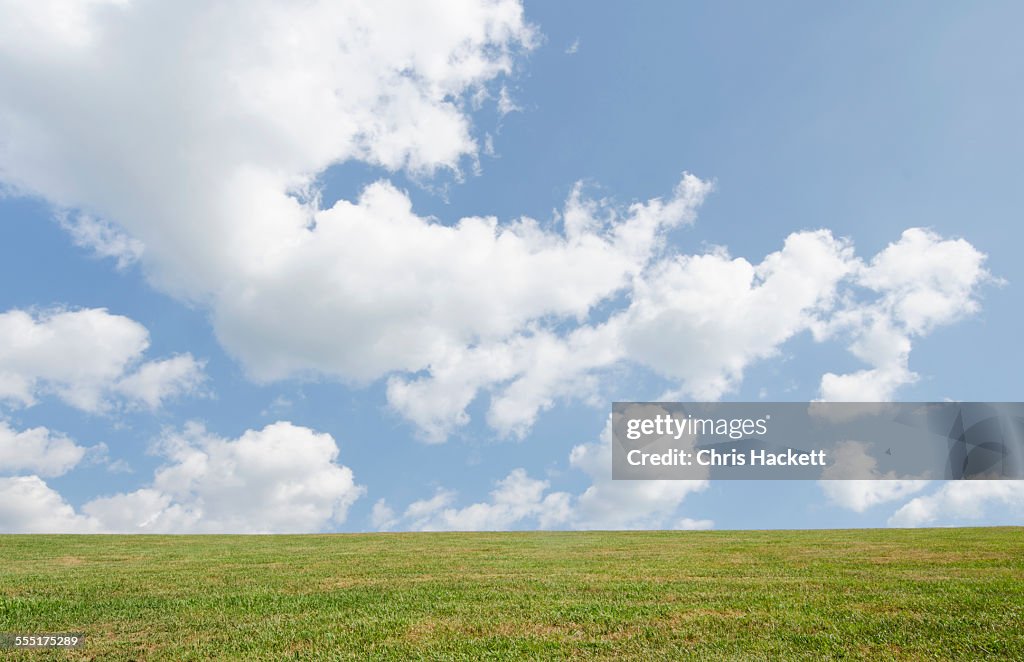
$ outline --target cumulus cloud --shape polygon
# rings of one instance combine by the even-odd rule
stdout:
[[[379,499],[371,509],[370,522],[373,527],[380,531],[387,531],[392,529],[399,521],[395,512],[387,503],[385,499]]]
[[[617,322],[622,326],[622,340],[628,355],[679,383],[676,393],[712,401],[737,385],[748,363],[775,354],[781,344],[797,333],[807,329],[832,307],[838,284],[856,267],[852,248],[847,241],[836,239],[826,230],[792,233],[785,241],[782,250],[769,254],[756,266],[741,258],[732,258],[721,249],[704,255],[681,256],[659,265],[639,283],[631,306]]]
[[[46,477],[51,477],[63,475],[76,466],[85,456],[89,449],[78,445],[66,436],[51,431],[44,427],[36,427],[21,431],[15,430],[5,421],[0,420],[0,472],[5,474],[24,473],[36,474]]]
[[[206,379],[202,371],[202,363],[197,361],[188,353],[167,359],[150,361],[142,364],[134,371],[117,381],[113,390],[128,399],[138,401],[152,409],[158,409],[164,401],[186,394],[198,392]]]
[[[302,203],[317,175],[331,164],[355,158],[390,170],[405,169],[414,174],[458,170],[460,160],[477,152],[464,96],[511,69],[515,53],[529,47],[534,37],[517,1],[463,0],[456,2],[311,2],[298,4],[273,0],[172,5],[55,0],[43,3],[7,3],[0,35],[0,83],[6,91],[0,104],[0,176],[8,185],[117,224],[148,248],[143,261],[153,279],[174,293],[201,300],[220,295],[218,283],[243,264],[247,282],[256,260],[273,266],[275,254],[290,257],[313,223],[314,205]]]
[[[339,449],[332,436],[281,421],[260,430],[249,430],[235,440],[216,437],[195,423],[162,439],[155,450],[165,461],[156,471],[150,485],[134,491],[96,498],[84,504],[78,513],[38,476],[0,478],[0,532],[71,531],[182,533],[188,532],[249,533],[316,532],[343,522],[352,503],[365,492],[348,467],[337,463]]]
[[[882,396],[914,378],[906,360],[910,339],[970,312],[976,285],[985,278],[981,254],[963,240],[948,241],[914,229],[865,265],[852,254],[852,244],[823,230],[795,233],[758,263],[717,250],[697,255],[678,255],[665,245],[669,231],[691,221],[712,185],[687,173],[670,194],[621,207],[574,189],[554,223],[483,216],[441,220],[415,214],[408,194],[385,178],[366,186],[356,198],[323,206],[317,180],[333,164],[354,160],[421,179],[444,172],[457,177],[481,152],[471,119],[474,103],[490,97],[502,113],[513,109],[507,81],[519,57],[536,39],[517,0],[399,3],[235,1],[195,4],[48,1],[7,7],[0,38],[0,178],[14,190],[43,196],[65,213],[74,241],[126,263],[136,258],[154,286],[209,311],[218,339],[257,381],[324,376],[358,384],[386,378],[388,403],[431,441],[441,441],[468,421],[467,406],[483,392],[491,396],[486,420],[502,434],[523,436],[540,413],[565,397],[599,401],[602,371],[625,363],[653,370],[675,384],[664,397],[716,398],[736,387],[750,363],[778,354],[783,342],[810,328],[822,339],[847,333],[871,367],[850,375],[825,375],[822,397]],[[146,406],[176,392],[152,381],[162,375],[177,376],[180,391],[193,387],[180,360],[153,367],[124,382]],[[30,400],[36,380],[1,374],[0,397]],[[79,407],[97,409],[111,389],[89,386],[63,390]],[[848,302],[855,287],[878,293],[870,307]]]
[[[830,502],[855,512],[863,512],[876,505],[902,499],[923,489],[930,482],[926,480],[900,480],[894,472],[883,474],[877,468],[877,460],[868,451],[868,443],[848,440],[837,443],[832,455],[833,463],[822,471],[823,480],[819,481],[819,485]],[[850,476],[872,476],[872,479],[851,479]]]
[[[946,239],[924,228],[910,228],[856,272],[855,283],[878,294],[877,300],[851,301],[827,323],[817,329],[821,336],[845,333],[852,337],[850,352],[872,367],[846,374],[825,373],[820,388],[822,399],[830,401],[889,401],[899,387],[916,381],[919,376],[908,368],[913,338],[924,336],[938,326],[949,324],[977,311],[979,288],[983,283],[997,281],[983,266],[987,256],[963,239]]]
[[[505,530],[519,527],[589,529],[630,529],[653,528],[702,529],[713,528],[714,522],[704,519],[672,518],[687,495],[707,488],[708,481],[613,481],[611,477],[611,428],[609,424],[599,441],[575,446],[570,455],[570,465],[588,476],[591,484],[580,494],[551,490],[549,481],[531,478],[523,468],[515,469],[497,483],[488,500],[461,507],[456,507],[457,493],[441,487],[431,497],[413,502],[400,515],[383,500],[376,502],[371,517],[371,523],[380,530],[399,528],[413,530]]]
[[[992,278],[983,266],[986,256],[963,239],[945,240],[935,233],[921,228],[911,228],[903,232],[901,238],[879,253],[864,270],[859,279],[861,284],[883,294],[882,306],[910,333],[919,334],[939,325],[948,323],[977,310],[976,291],[978,284]]]
[[[853,337],[851,351],[877,367],[844,375],[825,374],[821,390],[826,400],[889,400],[895,389],[917,377],[908,368],[912,337],[975,310],[978,285],[990,278],[981,265],[986,257],[962,240],[944,240],[924,230],[909,230],[902,239],[866,263],[855,255],[851,242],[822,230],[791,233],[779,250],[754,263],[718,248],[704,254],[663,256],[634,271],[627,294],[628,304],[602,322],[581,324],[561,334],[539,327],[506,339],[453,349],[414,380],[392,376],[388,390],[389,403],[423,430],[428,440],[441,440],[468,421],[467,406],[484,390],[491,394],[486,420],[501,433],[523,436],[541,412],[565,397],[601,403],[601,372],[623,364],[643,366],[676,384],[659,398],[714,400],[736,388],[749,364],[776,355],[784,343],[799,333],[811,331],[818,340]],[[890,251],[897,250],[902,260],[909,253],[934,250],[956,267],[960,284],[935,284],[945,297],[959,300],[960,309],[945,307],[927,319],[915,312],[913,331],[905,323],[903,300],[927,286],[887,276]],[[565,223],[584,229],[595,216],[594,204],[575,201]],[[928,260],[920,275],[925,281],[940,281],[941,266]],[[856,296],[855,289],[880,288],[879,298]]]
[[[628,529],[665,528],[687,496],[705,490],[710,483],[706,480],[611,480],[612,456],[612,431],[609,421],[599,441],[575,446],[570,453],[570,465],[584,472],[592,482],[577,498],[574,505],[573,528],[592,529]]]
[[[884,503],[901,500],[924,489],[929,481],[922,480],[870,479],[857,479],[853,480],[826,480],[819,483],[829,501],[839,506],[855,512],[862,513],[874,506]]]
[[[896,527],[913,527],[933,525],[969,524],[984,519],[1001,524],[1024,524],[1024,481],[986,480],[945,481],[938,490],[930,494],[914,498],[899,508],[888,520],[888,525]]]
[[[408,506],[400,518],[396,518],[390,508],[380,502],[380,509],[375,511],[376,516],[391,515],[383,524],[390,528],[401,522],[406,528],[414,530],[507,530],[528,520],[536,523],[539,528],[550,528],[565,521],[569,514],[569,495],[561,492],[547,492],[549,485],[548,481],[530,478],[523,469],[515,469],[497,483],[489,501],[477,503],[461,508],[452,507],[456,494],[442,489],[430,498],[414,502]]]
[[[186,354],[155,361],[141,361],[149,345],[148,331],[142,325],[124,316],[114,315],[103,309],[62,310],[58,309],[33,313],[21,310],[11,310],[0,314],[0,401],[12,406],[31,406],[43,394],[52,394],[73,407],[90,412],[101,412],[118,403],[156,408],[172,397],[196,392],[204,379],[201,362]]]
[[[80,514],[55,491],[48,486],[39,476],[0,478],[0,531],[7,533],[94,533],[102,530],[101,524],[93,518]]]
[[[83,214],[74,215],[64,212],[57,215],[61,225],[68,233],[76,246],[92,250],[96,257],[115,259],[118,268],[123,269],[138,261],[144,251],[144,247],[141,242],[129,236],[110,222]]]
[[[626,288],[664,247],[663,230],[694,221],[696,209],[711,189],[710,184],[685,173],[670,197],[632,204],[622,215],[607,202],[586,199],[577,185],[561,213],[562,233],[548,232],[530,218],[500,229],[491,218],[484,234],[467,235],[429,258],[440,265],[443,253],[456,256],[448,274],[424,272],[401,290],[382,294],[411,300],[427,285],[438,294],[422,304],[430,308],[411,326],[419,348],[409,345],[408,317],[388,333],[395,339],[379,347],[411,348],[417,350],[391,369],[426,369],[427,375],[411,380],[397,375],[388,381],[388,402],[417,424],[429,440],[439,440],[468,419],[465,409],[481,389],[506,384],[492,404],[488,420],[503,432],[520,432],[531,424],[538,410],[549,407],[553,397],[580,385],[581,372],[613,363],[619,357],[612,332],[584,327],[563,335],[543,326],[542,319],[553,316],[571,322],[586,318],[593,307]],[[421,251],[433,252],[426,238],[418,243]],[[387,355],[392,362],[403,358],[393,351]],[[464,219],[457,228],[462,229],[472,219]],[[468,257],[475,266],[460,263]]]
[[[161,441],[157,450],[168,462],[156,470],[152,486],[129,493],[94,499],[83,506],[83,511],[112,530],[166,532],[312,532],[345,520],[349,507],[365,490],[356,484],[352,470],[337,463],[338,447],[332,436],[286,422],[277,422],[259,430],[249,430],[237,439],[224,439],[210,434],[197,425],[190,425],[182,433],[170,435]]]
[[[714,521],[709,519],[702,519],[682,518],[676,522],[673,528],[679,530],[709,530],[714,528]]]
[[[389,400],[435,438],[443,438],[454,427],[467,421],[465,409],[482,388],[493,389],[487,421],[503,433],[524,434],[540,412],[552,406],[560,396],[598,400],[599,372],[622,362],[645,366],[679,385],[665,399],[688,395],[713,400],[737,385],[750,362],[773,355],[784,341],[812,326],[831,307],[839,282],[857,266],[850,245],[825,231],[795,233],[786,239],[783,249],[769,255],[756,265],[720,250],[693,256],[682,255],[652,262],[649,268],[634,268],[629,305],[596,325],[583,324],[562,335],[541,328],[504,342],[483,344],[450,354],[445,362],[432,364],[429,374],[411,382],[394,377],[389,385]],[[595,215],[579,201],[565,221],[583,229]],[[693,182],[691,193],[677,193],[697,202],[708,192]],[[653,243],[649,235],[628,231],[645,249]],[[649,220],[648,227],[660,224]]]

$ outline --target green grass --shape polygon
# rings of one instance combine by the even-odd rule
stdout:
[[[391,534],[299,536],[0,536],[0,632],[79,631],[87,633],[87,647],[74,651],[0,651],[11,659],[578,659],[779,658],[1024,659],[1024,530],[1017,528],[771,532],[691,532]]]

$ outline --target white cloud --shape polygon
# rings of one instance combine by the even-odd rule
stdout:
[[[389,403],[417,425],[429,440],[440,441],[469,420],[465,410],[481,391],[490,391],[489,424],[501,433],[523,436],[539,414],[563,397],[602,403],[602,372],[623,364],[639,364],[665,377],[676,385],[658,399],[717,399],[737,387],[750,363],[776,355],[787,340],[808,329],[820,340],[852,334],[851,352],[877,367],[843,375],[824,374],[821,390],[826,401],[889,400],[896,388],[917,379],[908,367],[912,336],[896,313],[903,299],[885,291],[878,300],[863,300],[852,294],[868,273],[867,283],[880,288],[877,265],[889,262],[885,250],[867,266],[854,255],[852,245],[823,230],[792,233],[781,248],[755,265],[718,249],[702,255],[681,255],[653,260],[632,276],[627,306],[596,325],[583,324],[560,334],[540,327],[507,339],[452,350],[414,381],[392,376],[388,388]],[[896,245],[902,252],[935,250],[944,255],[948,244],[968,252],[959,287],[947,287],[952,298],[966,292],[976,296],[977,286],[989,277],[980,266],[985,257],[960,240],[948,242],[925,232],[928,243],[905,240],[922,234],[910,230]],[[566,226],[585,233],[598,214],[593,203],[575,200],[564,215]],[[975,305],[968,297],[960,314],[950,309],[913,333],[924,333],[938,323],[947,323]]]
[[[249,430],[236,439],[223,439],[210,434],[197,424],[189,424],[182,433],[164,437],[156,449],[166,462],[156,470],[151,484],[131,492],[99,497],[85,503],[78,512],[37,475],[0,479],[0,532],[246,533],[318,532],[344,522],[350,505],[366,491],[356,484],[352,470],[336,462],[339,448],[331,436],[285,422],[278,422],[257,430]],[[67,449],[50,450],[50,455],[67,463]],[[0,454],[5,449],[0,439]]]
[[[75,245],[92,250],[98,258],[114,258],[120,270],[138,261],[144,251],[143,244],[124,233],[110,222],[83,214],[74,215],[65,212],[58,215],[61,225],[70,235]]]
[[[611,447],[612,439],[610,422],[602,434],[601,441],[575,446],[570,453],[570,465],[588,474],[592,483],[576,498],[573,508],[572,527],[580,529],[638,529],[665,528],[687,495],[705,490],[710,483],[706,480],[613,480],[611,476]]]
[[[587,378],[586,371],[609,366],[621,357],[621,352],[610,343],[611,336],[582,326],[564,338],[547,331],[538,330],[529,335],[516,336],[508,341],[482,345],[451,353],[445,361],[433,364],[428,375],[409,381],[399,377],[389,379],[387,394],[390,406],[416,424],[428,441],[442,441],[456,428],[467,423],[469,418],[465,410],[482,389],[493,388],[487,419],[491,426],[505,434],[523,435],[533,423],[539,411],[550,408],[558,396],[567,394],[578,399],[593,389],[593,381]]]
[[[31,406],[43,394],[53,394],[71,406],[90,412],[106,411],[116,400],[128,405],[140,403],[155,409],[170,397],[195,392],[203,380],[202,364],[187,354],[160,361],[141,362],[149,343],[148,332],[142,325],[126,317],[111,314],[104,309],[61,310],[57,309],[33,314],[20,309],[0,313],[0,401],[16,406]]]
[[[447,223],[415,214],[408,195],[384,179],[365,187],[358,197],[323,208],[315,182],[329,166],[352,159],[419,178],[444,171],[460,177],[461,165],[480,155],[470,118],[474,103],[497,91],[498,111],[512,110],[506,79],[535,36],[516,0],[400,3],[254,1],[187,4],[50,2],[6,6],[0,39],[0,122],[0,181],[21,192],[41,195],[77,219],[69,228],[75,240],[106,256],[139,261],[154,286],[208,310],[220,343],[259,381],[321,375],[357,384],[386,378],[389,403],[432,441],[441,441],[468,420],[467,407],[481,392],[491,393],[488,422],[503,434],[524,435],[538,414],[563,398],[601,399],[601,372],[622,364],[647,366],[676,384],[666,395],[714,399],[736,387],[750,363],[775,355],[788,339],[810,327],[822,338],[847,330],[864,357],[891,343],[861,331],[878,318],[893,328],[892,339],[909,338],[968,313],[984,257],[963,240],[945,241],[923,230],[912,230],[866,265],[854,258],[850,244],[824,231],[795,233],[758,264],[717,251],[702,255],[674,255],[665,246],[668,231],[691,221],[711,185],[687,174],[671,195],[621,207],[585,198],[577,185],[554,226],[527,218],[501,222],[491,217],[470,217]],[[862,373],[825,376],[823,396],[884,395],[913,378],[901,347],[886,347],[886,362],[876,357]],[[125,380],[138,402],[151,405],[170,393],[195,387],[180,360]],[[38,383],[62,389],[62,382],[0,371],[0,396],[30,403]],[[106,378],[58,391],[84,409],[100,409],[110,390]],[[855,284],[879,293],[874,306],[837,305]],[[176,388],[152,383],[160,375],[177,375]]]
[[[501,226],[492,218],[464,218],[455,226],[440,225],[412,214],[408,197],[390,185],[381,182],[366,188],[357,204],[342,202],[317,216],[317,228],[291,256],[280,256],[279,266],[252,283],[237,283],[247,290],[221,303],[216,320],[220,339],[262,380],[313,371],[354,379],[374,379],[393,371],[414,372],[455,360],[470,346],[514,341],[536,321],[548,316],[572,319],[586,315],[594,305],[624,288],[660,245],[658,230],[689,220],[708,186],[693,176],[686,176],[672,199],[635,205],[627,218],[603,231],[584,229],[575,209],[585,204],[575,197],[567,203],[565,233],[548,232],[530,218]],[[306,297],[294,297],[297,286],[317,287],[318,307],[310,308]],[[302,326],[288,322],[296,317],[306,320]]]
[[[389,369],[428,369],[428,374],[411,381],[398,375],[388,380],[388,402],[422,429],[429,440],[442,440],[456,427],[468,421],[465,409],[481,389],[505,385],[496,396],[488,416],[491,424],[506,433],[523,431],[558,394],[576,390],[586,370],[606,366],[620,358],[612,332],[583,326],[563,336],[541,326],[540,319],[553,315],[568,321],[585,318],[593,307],[626,288],[663,247],[662,230],[693,221],[697,207],[712,188],[708,183],[685,173],[671,198],[632,204],[621,217],[609,203],[587,200],[576,186],[561,215],[563,234],[542,231],[536,222],[527,218],[500,231],[492,222],[470,233],[465,218],[459,226],[464,238],[433,250],[429,234],[417,242],[420,253],[416,260],[442,265],[446,254],[456,256],[449,274],[422,272],[413,280],[400,280],[401,289],[375,291],[376,304],[394,297],[410,301],[402,317],[396,317],[394,328],[377,325],[376,351],[382,352],[377,371],[389,360]],[[437,294],[416,305],[413,301],[425,288]],[[427,303],[421,317],[410,323],[410,316]],[[402,347],[416,351],[402,359]],[[367,342],[356,339],[352,346],[365,346]],[[359,359],[374,358],[365,351]]]
[[[714,528],[714,521],[709,519],[699,519],[683,518],[678,520],[672,528],[679,530],[709,530]]]
[[[168,359],[151,361],[142,364],[133,372],[120,379],[114,386],[115,391],[131,400],[137,400],[152,409],[158,409],[164,401],[186,394],[195,393],[200,390],[205,380],[202,362],[195,360],[190,354],[183,354]]]
[[[983,266],[987,256],[962,239],[945,239],[926,229],[912,227],[857,271],[855,283],[879,294],[876,301],[848,301],[846,308],[817,330],[822,337],[837,333],[847,333],[852,337],[851,354],[873,367],[842,375],[826,372],[821,379],[821,398],[827,401],[890,401],[899,387],[914,383],[919,376],[908,368],[913,338],[924,336],[939,326],[949,324],[978,311],[978,287],[987,282],[997,281]]]
[[[822,376],[820,390],[822,399],[831,402],[881,402],[890,401],[899,387],[914,383],[919,378],[902,364],[883,368],[867,369],[841,375],[826,373]]]
[[[551,333],[538,333],[531,337],[522,352],[515,358],[519,371],[515,378],[492,393],[487,419],[490,426],[503,433],[523,437],[536,420],[538,413],[554,406],[558,398],[585,400],[599,407],[607,403],[601,397],[600,381],[596,375],[596,371],[612,367],[623,356],[614,334],[602,327],[594,328],[585,326],[568,333],[563,339]]]
[[[549,482],[530,478],[523,469],[515,469],[497,483],[489,501],[477,503],[461,508],[451,507],[456,494],[446,490],[440,490],[431,498],[414,502],[408,506],[400,518],[396,518],[390,508],[380,502],[381,509],[375,508],[374,516],[388,516],[382,528],[389,528],[401,523],[410,530],[507,530],[528,520],[536,523],[541,528],[550,528],[564,521],[568,515],[568,495],[560,492],[546,493]]]
[[[412,502],[405,510],[402,515],[408,527],[414,530],[422,530],[428,528],[432,519],[440,512],[447,508],[454,502],[457,494],[453,491],[439,488],[432,497]],[[390,524],[393,526],[399,522],[393,520]]]
[[[145,5],[64,7],[69,27],[65,30],[24,14],[20,34],[0,46],[0,80],[11,90],[48,89],[53,99],[15,93],[0,100],[0,131],[13,137],[0,147],[0,173],[8,184],[94,218],[108,219],[147,247],[141,258],[146,274],[162,289],[210,307],[219,339],[260,380],[319,373],[359,381],[443,367],[471,347],[520,342],[543,319],[581,319],[597,304],[625,288],[661,246],[665,229],[690,220],[709,186],[687,175],[671,198],[632,205],[620,220],[612,207],[584,200],[577,189],[566,206],[562,230],[547,230],[531,218],[500,225],[494,218],[466,218],[451,226],[414,215],[407,196],[385,181],[368,186],[357,200],[321,209],[312,183],[330,164],[352,159],[416,173],[458,168],[459,160],[478,151],[462,99],[511,69],[514,53],[534,40],[517,1],[401,4],[279,3],[267,0],[233,13],[229,4],[166,8]],[[87,243],[115,252],[86,225]],[[139,85],[154,80],[177,81],[174,86]],[[443,436],[447,424],[437,424],[427,435]],[[390,391],[401,400],[401,380]]]
[[[252,287],[255,262],[293,256],[313,219],[313,209],[289,195],[308,191],[317,174],[333,163],[353,159],[419,174],[458,169],[460,160],[478,150],[463,103],[465,95],[511,69],[514,54],[534,40],[518,2],[473,0],[422,2],[287,2],[271,0],[227,2],[162,6],[127,2],[115,9],[97,2],[8,3],[0,36],[0,82],[7,92],[0,101],[0,178],[20,191],[41,194],[59,206],[115,222],[148,248],[143,262],[152,278],[168,290],[195,299],[220,298],[219,285],[227,275]]]
[[[861,513],[878,504],[901,500],[924,489],[929,481],[921,480],[909,480],[881,479],[873,480],[821,480],[819,484],[829,500],[835,504],[855,512]]]
[[[657,266],[637,285],[632,304],[622,317],[611,321],[622,325],[621,337],[629,357],[678,382],[679,386],[671,398],[684,395],[706,400],[716,399],[739,384],[744,368],[753,361],[774,355],[782,343],[815,323],[818,316],[829,312],[839,284],[855,267],[852,246],[823,230],[790,234],[780,251],[767,255],[757,266],[742,258],[732,258],[722,251],[693,256],[680,256]]]
[[[519,527],[589,529],[673,528],[684,529],[705,529],[714,527],[712,520],[683,518],[672,521],[672,517],[687,495],[707,488],[708,481],[612,481],[611,476],[611,428],[609,424],[598,442],[575,446],[570,454],[570,465],[590,476],[591,483],[582,493],[575,495],[562,491],[549,491],[550,481],[531,478],[523,468],[515,469],[497,483],[488,500],[459,508],[455,506],[457,495],[453,490],[438,489],[432,497],[413,502],[399,515],[383,500],[376,503],[370,520],[377,529],[386,530],[396,527],[411,530],[505,530]]]
[[[6,421],[0,420],[0,473],[31,473],[46,477],[60,476],[74,468],[85,456],[89,449],[78,445],[66,436],[51,431],[44,427],[36,427],[21,431],[11,428]]]
[[[832,453],[833,463],[822,471],[822,478],[818,484],[830,502],[844,508],[860,513],[876,505],[902,499],[925,488],[930,481],[901,479],[894,472],[882,473],[877,469],[877,460],[869,452],[869,443],[847,440],[837,443]],[[854,479],[853,476],[872,476],[872,479]],[[820,409],[821,414],[827,414],[828,409]]]
[[[564,52],[568,55],[572,55],[576,54],[579,50],[580,46],[580,38],[577,37],[572,43],[567,46]]]
[[[34,57],[44,57],[54,48],[65,48],[71,51],[79,50],[94,45],[97,20],[110,12],[128,4],[128,0],[42,0],[30,3],[22,3],[17,0],[3,0],[0,4],[0,11],[6,18],[0,25],[0,43],[6,44],[10,50],[23,52]]]
[[[839,282],[857,266],[850,246],[824,231],[791,234],[781,251],[768,255],[758,266],[719,251],[697,256],[682,256],[654,263],[649,269],[633,272],[630,305],[599,325],[582,325],[561,335],[542,329],[507,340],[451,353],[444,362],[432,363],[429,375],[410,382],[394,377],[389,384],[389,402],[425,430],[431,439],[439,440],[468,420],[465,409],[482,388],[493,389],[487,421],[498,431],[521,435],[532,425],[538,412],[551,407],[559,397],[600,400],[598,372],[621,362],[642,364],[679,384],[668,399],[684,395],[714,400],[737,385],[747,364],[776,353],[780,345],[800,331],[810,328],[831,306]],[[597,214],[578,198],[565,213],[565,224],[577,233],[586,232]],[[647,232],[636,233],[624,222],[622,234],[632,236],[638,255],[646,255],[653,240]],[[682,194],[696,200],[707,192]],[[660,224],[647,220],[647,229]]]
[[[1024,481],[988,480],[945,481],[938,490],[930,494],[914,498],[897,510],[888,520],[889,526],[902,527],[914,527],[930,525],[965,524],[985,519],[1002,524],[1024,524]]]
[[[7,533],[89,533],[101,531],[101,526],[95,519],[78,514],[59,494],[47,486],[43,480],[35,475],[22,477],[0,478],[0,531]]]
[[[380,499],[372,506],[370,521],[372,526],[378,530],[382,531],[386,531],[391,529],[398,523],[398,519],[393,509],[388,506],[385,499]]]
[[[909,333],[921,334],[938,325],[949,323],[977,310],[977,285],[992,278],[983,267],[986,256],[963,239],[945,240],[934,232],[921,228],[911,228],[903,232],[900,240],[891,244],[876,256],[859,277],[859,283],[883,294],[883,305]]]
[[[0,390],[4,399],[24,405],[33,404],[39,391],[53,391],[65,401],[81,409],[93,411],[100,409],[106,392],[147,348],[148,336],[146,329],[139,324],[123,316],[112,315],[102,308],[75,311],[50,311],[35,316],[25,311],[13,310],[0,314]]]
[[[237,439],[221,439],[192,424],[182,433],[163,438],[158,451],[169,461],[156,470],[152,486],[129,493],[94,499],[83,506],[82,511],[102,523],[106,530],[146,532],[315,532],[345,520],[349,506],[364,493],[364,488],[356,484],[350,468],[337,464],[338,448],[332,436],[280,421],[259,430],[249,430]]]
[[[515,112],[521,112],[522,108],[512,99],[507,87],[503,85],[500,89],[497,104],[497,108],[499,115],[503,116]]]
[[[143,488],[130,493],[123,493],[95,499],[85,504],[82,509],[90,519],[98,523],[105,532],[136,533],[142,532],[167,533],[193,532],[197,530],[201,522],[201,515],[180,504],[173,503],[171,496],[155,489]]]

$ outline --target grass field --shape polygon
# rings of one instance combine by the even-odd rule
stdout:
[[[767,532],[474,533],[295,536],[0,536],[0,632],[78,631],[87,633],[87,646],[75,651],[0,651],[10,659],[505,659],[594,658],[675,659],[683,657],[794,658],[1024,658],[1024,528]]]

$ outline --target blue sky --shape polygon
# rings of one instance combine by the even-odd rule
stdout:
[[[274,2],[173,9],[130,3],[0,8],[0,70],[0,369],[0,528],[9,531],[349,531],[430,528],[792,528],[1021,523],[1024,495],[1018,483],[957,485],[868,482],[837,487],[809,482],[611,483],[604,433],[611,401],[659,398],[804,401],[814,399],[1019,400],[1021,243],[1024,54],[1014,29],[1024,17],[1017,3],[842,4],[656,3],[630,7],[584,3],[466,3],[464,7],[358,13],[331,3],[298,12]]]

